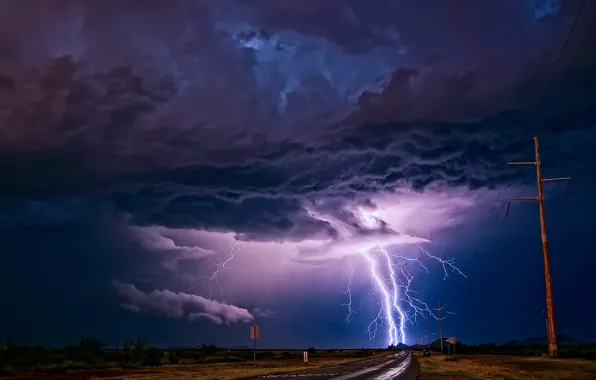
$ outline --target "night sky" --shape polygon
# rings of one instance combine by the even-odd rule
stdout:
[[[406,262],[415,296],[433,309],[442,300],[445,334],[468,343],[501,342],[546,334],[544,277],[537,203],[519,202],[504,219],[507,197],[536,195],[534,167],[512,167],[503,186],[506,161],[533,161],[533,136],[540,136],[544,177],[573,176],[568,198],[563,183],[544,185],[557,330],[580,340],[596,341],[593,283],[596,254],[594,246],[596,109],[596,1],[586,1],[558,65],[557,60],[583,1],[554,0],[280,1],[269,0],[149,1],[2,0],[0,4],[0,332],[23,344],[65,345],[85,334],[116,344],[139,334],[158,346],[212,343],[222,346],[250,345],[249,324],[261,325],[261,347],[387,347],[388,333],[381,325],[372,340],[366,330],[379,311],[380,290],[370,283],[370,266],[359,252],[381,246]],[[439,322],[427,313],[408,325],[406,343],[413,344],[426,328],[438,336]],[[451,259],[462,275],[422,252],[418,245],[441,261]],[[350,280],[353,311],[348,324],[347,287]],[[234,258],[219,268],[218,282],[209,278],[234,251]]]

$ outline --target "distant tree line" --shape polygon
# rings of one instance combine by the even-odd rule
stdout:
[[[89,336],[85,336],[63,348],[54,348],[50,349],[43,346],[29,346],[19,345],[9,338],[5,340],[4,348],[0,350],[0,372],[18,372],[23,370],[49,372],[59,372],[67,370],[113,368],[118,367],[123,368],[145,366],[153,366],[173,364],[196,364],[202,362],[208,362],[211,356],[217,355],[219,349],[214,345],[203,345],[187,349],[169,348],[165,350],[161,350],[156,347],[147,347],[148,341],[139,336],[134,340],[126,340],[114,349],[107,348],[107,343],[101,340]]]
[[[459,354],[475,354],[498,355],[534,356],[542,356],[547,354],[547,346],[538,344],[524,345],[506,345],[484,344],[476,345],[456,344],[456,352]],[[573,358],[596,359],[596,344],[576,344],[572,345],[563,345],[559,346],[559,357],[564,358]]]
[[[459,355],[502,355],[525,356],[534,356],[539,357],[547,354],[547,347],[543,344],[531,344],[523,345],[517,344],[513,345],[507,344],[503,345],[489,344],[469,345],[459,341],[455,346],[455,353]],[[586,343],[581,344],[568,344],[559,346],[559,357],[564,358],[573,358],[596,359],[596,344]],[[440,343],[437,341],[432,343],[430,349],[435,352],[441,352]],[[443,352],[447,353],[449,343],[445,342],[443,346]],[[419,345],[413,349],[420,349]],[[394,349],[391,345],[388,349]]]
[[[133,368],[143,366],[177,365],[240,362],[253,362],[253,351],[249,349],[223,349],[213,345],[200,345],[192,347],[170,347],[164,349],[148,346],[148,341],[139,336],[135,339],[129,339],[117,344],[115,348],[109,348],[106,342],[89,336],[85,336],[62,348],[47,348],[43,346],[28,346],[16,344],[13,340],[6,338],[4,348],[0,348],[0,374],[27,372],[44,373],[64,372],[70,370],[93,370],[111,368]],[[329,358],[333,357],[350,358],[362,358],[375,355],[375,350],[369,349],[323,349],[317,350],[314,346],[306,349],[311,358]],[[302,360],[303,350],[258,350],[255,357],[258,361],[281,360]]]

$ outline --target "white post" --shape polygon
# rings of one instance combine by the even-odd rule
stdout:
[[[308,362],[308,353],[306,350],[303,354],[303,359],[305,364],[309,363]]]

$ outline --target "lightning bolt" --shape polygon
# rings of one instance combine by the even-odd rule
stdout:
[[[218,278],[220,271],[224,269],[227,264],[240,252],[239,244],[240,243],[236,242],[230,251],[228,258],[224,261],[220,263],[215,262],[210,258],[208,258],[211,263],[216,267],[209,279],[205,280],[201,284],[208,286],[209,299],[213,298],[212,297],[212,283],[215,282],[220,289],[221,294],[223,294],[223,287]],[[196,285],[189,288],[189,292],[196,287]]]
[[[365,331],[371,340],[376,337],[379,328],[386,328],[388,332],[387,344],[393,346],[406,341],[406,323],[417,323],[417,317],[440,319],[431,308],[416,296],[416,291],[410,288],[414,277],[409,268],[409,264],[414,264],[421,268],[428,274],[428,269],[419,259],[399,255],[388,251],[382,245],[369,250],[363,250],[355,254],[350,255],[348,263],[350,269],[347,287],[342,291],[348,298],[346,303],[342,304],[347,310],[346,322],[350,323],[350,318],[357,313],[352,306],[353,301],[352,292],[354,273],[353,259],[357,254],[362,256],[369,265],[370,279],[367,283],[370,287],[368,294],[372,297],[379,293],[379,309],[377,315],[368,325]],[[223,287],[218,278],[219,274],[234,257],[240,252],[239,244],[237,241],[231,249],[227,259],[219,263],[209,259],[215,269],[209,278],[201,283],[209,289],[209,298],[213,297],[213,282],[219,287],[223,295]],[[449,277],[448,269],[462,276],[467,278],[463,272],[455,266],[454,259],[444,260],[430,253],[417,243],[416,245],[422,253],[429,258],[441,264],[444,272],[444,280]],[[447,306],[443,305],[441,310]],[[196,285],[188,289],[193,289]]]
[[[344,304],[342,304],[342,306],[346,306],[348,310],[348,313],[345,320],[349,323],[351,315],[355,313],[353,309],[352,308],[352,298],[351,289],[354,272],[352,264],[352,259],[353,255],[351,255],[349,259],[348,264],[350,268],[350,271],[348,279],[348,285],[346,289],[342,292],[348,296],[348,302]]]
[[[376,316],[369,324],[366,330],[370,339],[374,339],[379,328],[386,328],[388,332],[388,345],[393,346],[406,341],[406,322],[416,323],[418,317],[439,319],[428,305],[417,297],[415,291],[410,287],[414,277],[408,268],[408,264],[415,264],[428,273],[427,267],[418,259],[399,255],[389,252],[382,245],[370,250],[363,250],[359,252],[369,265],[371,291],[376,290],[379,295],[379,310]],[[416,244],[423,254],[441,264],[445,275],[444,280],[449,277],[448,268],[465,278],[465,274],[454,265],[454,259],[444,260],[431,254],[420,245]],[[348,311],[346,321],[350,323],[350,318],[355,312],[352,306],[352,284],[354,273],[352,262],[353,254],[349,260],[350,272],[347,288],[342,292],[348,296],[348,301],[341,305],[347,307]]]

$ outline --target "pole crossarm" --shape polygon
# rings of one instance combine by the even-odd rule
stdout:
[[[507,165],[536,165],[536,162],[507,162]]]
[[[552,178],[542,179],[542,182],[550,182],[563,181],[567,181],[566,185],[565,196],[566,197],[570,195],[570,185],[571,177],[555,177],[557,178]]]
[[[563,180],[571,180],[571,177],[560,177],[556,178],[553,178],[543,179],[542,182],[562,181]]]
[[[514,201],[537,201],[539,200],[538,197],[519,197],[517,198],[510,198],[508,204],[506,211],[505,217],[507,218],[509,214],[511,206],[511,202]]]

